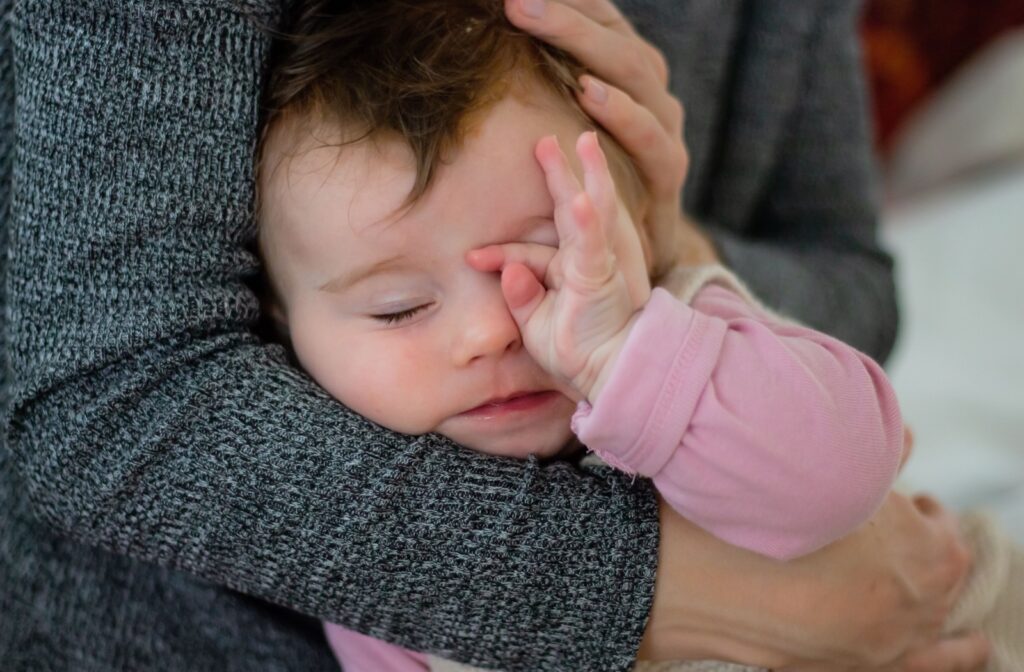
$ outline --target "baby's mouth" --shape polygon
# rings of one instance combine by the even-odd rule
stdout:
[[[533,392],[522,392],[503,397],[494,398],[461,414],[467,416],[478,416],[497,415],[532,410],[549,402],[562,395],[558,392],[553,390],[541,390]]]

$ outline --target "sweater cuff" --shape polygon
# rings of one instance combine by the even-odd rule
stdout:
[[[572,420],[572,428],[582,443],[610,465],[626,472],[651,477],[658,473],[678,447],[714,368],[725,333],[725,324],[697,312],[661,288],[655,288],[620,352],[596,406],[581,401]]]

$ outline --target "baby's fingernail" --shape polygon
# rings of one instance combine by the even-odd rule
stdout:
[[[608,98],[608,91],[605,86],[593,77],[588,76],[584,78],[583,86],[585,95],[594,102],[598,104],[602,104],[606,102]]]
[[[546,6],[546,0],[520,0],[520,9],[528,16],[535,18],[539,18],[543,16]]]

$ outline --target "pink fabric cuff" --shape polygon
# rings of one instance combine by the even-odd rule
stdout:
[[[651,477],[658,473],[679,445],[715,365],[726,331],[726,325],[720,320],[713,320],[677,300],[667,291],[656,287],[613,364],[613,369],[597,403],[580,402],[572,419],[572,429],[581,442],[610,465],[627,472]],[[646,379],[643,385],[634,384],[638,376]]]

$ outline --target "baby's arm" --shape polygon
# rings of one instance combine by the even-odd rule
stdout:
[[[894,395],[881,369],[868,357],[830,337],[777,319],[723,288],[709,287],[696,293],[692,307],[661,290],[650,291],[642,266],[627,249],[639,244],[633,224],[616,203],[614,184],[595,136],[585,132],[577,142],[576,152],[584,171],[581,185],[555,140],[544,138],[535,149],[553,198],[558,248],[535,245],[496,245],[469,252],[466,260],[481,271],[500,271],[505,300],[534,359],[585,402],[573,425],[581,440],[615,467],[652,477],[664,496],[687,518],[729,542],[782,559],[808,553],[855,529],[879,507],[898,468],[903,431]]]
[[[662,289],[655,290],[625,342],[593,407],[583,402],[574,419],[574,430],[588,447],[613,466],[650,477],[668,502],[693,522],[729,542],[775,557],[788,558],[809,553],[860,526],[880,505],[898,469],[902,446],[902,423],[895,395],[881,368],[867,356],[827,335],[778,320],[724,287],[709,284],[698,292],[689,306]]]
[[[429,668],[427,656],[354,631],[332,623],[324,623],[324,629],[328,642],[344,672],[378,672],[384,670],[391,672],[427,672]]]

